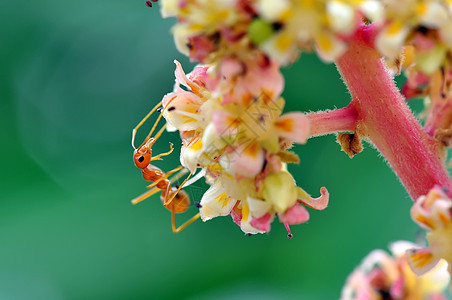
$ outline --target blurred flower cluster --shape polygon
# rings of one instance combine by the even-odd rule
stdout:
[[[178,23],[172,28],[177,47],[183,53],[187,55],[194,61],[205,63],[216,62],[219,58],[246,53],[253,49],[259,49],[267,54],[271,59],[283,64],[287,64],[293,62],[299,54],[300,50],[310,50],[315,48],[323,59],[332,61],[345,51],[347,40],[360,24],[363,16],[373,20],[380,17],[382,10],[381,2],[374,0],[367,1],[359,0],[305,0],[301,1],[293,0],[188,0],[162,0],[162,13],[164,17],[174,16],[178,18]]]
[[[407,79],[402,91],[407,99],[421,97],[425,99],[426,110],[424,114],[426,121],[424,126],[427,132],[448,147],[452,140],[452,15],[452,1],[448,0],[384,0],[384,15],[380,23],[380,31],[376,39],[376,45],[378,50],[394,63],[397,70],[404,66]]]
[[[353,272],[348,278],[342,292],[341,300],[379,300],[383,299],[406,300],[412,299],[437,300],[446,300],[447,296],[443,292],[449,282],[449,276],[446,269],[446,264],[443,262],[429,272],[422,276],[418,277],[412,271],[408,265],[405,255],[405,251],[415,246],[414,244],[404,241],[399,241],[390,245],[391,255],[382,250],[375,250],[371,252]]]

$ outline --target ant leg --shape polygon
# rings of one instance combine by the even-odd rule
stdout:
[[[173,211],[171,211],[172,217],[172,229],[173,233],[177,233],[181,231],[187,227],[189,225],[195,221],[199,218],[200,218],[200,213],[197,214],[183,224],[177,228],[176,227],[175,216],[175,212]]]
[[[170,175],[171,175],[176,172],[184,168],[183,166],[180,166],[166,173],[167,177]]]
[[[150,143],[148,144],[148,148],[151,148],[152,146],[158,139],[160,137],[167,126],[166,123],[159,131],[156,135],[155,137],[150,139]],[[167,152],[161,154],[154,157],[151,157],[151,161],[156,160],[161,160],[161,157],[166,156],[172,153],[174,149],[173,150],[173,145],[174,144],[170,143],[170,150]]]
[[[151,158],[151,161],[158,160],[163,160],[160,158],[168,155],[172,153],[174,149],[173,150],[173,145],[174,144],[170,143],[170,150],[168,152],[162,153],[156,156]]]
[[[163,176],[146,187],[147,189],[151,188],[155,186],[160,182],[163,180],[167,179],[169,176],[178,171],[184,168],[183,166],[180,166],[166,173],[165,176]]]
[[[151,190],[146,192],[132,200],[132,204],[136,204],[146,199],[159,192],[160,190],[159,188],[155,188]]]
[[[161,102],[160,102],[145,116],[137,126],[133,129],[132,134],[132,145],[135,150],[134,142],[137,130],[141,127],[146,120],[161,106]]]
[[[152,135],[157,126],[157,125],[162,117],[164,112],[168,107],[170,104],[177,96],[173,96],[175,97],[171,98],[165,106],[160,113],[158,117],[146,138],[145,141],[149,140],[149,139]]]
[[[155,186],[162,181],[167,179],[167,176],[164,176],[160,178],[155,181],[151,184],[146,187],[148,189],[149,189]]]
[[[177,195],[184,185],[188,180],[191,176],[192,174],[190,173],[187,177],[173,194],[171,198],[163,204],[165,207],[169,205],[172,202],[176,195]]]

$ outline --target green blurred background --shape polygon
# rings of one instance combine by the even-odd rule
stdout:
[[[127,1],[18,1],[3,0],[0,4],[0,58],[2,79],[0,83],[0,171],[0,299],[7,299],[243,299],[337,299],[346,277],[368,252],[376,248],[386,248],[390,242],[400,239],[416,240],[417,227],[408,217],[411,201],[393,173],[370,145],[366,143],[364,152],[351,159],[341,151],[333,135],[310,140],[307,145],[295,147],[301,158],[301,165],[290,167],[298,183],[313,195],[318,195],[320,186],[327,186],[331,195],[329,208],[322,212],[313,211],[309,223],[293,227],[294,239],[288,240],[283,226],[275,221],[269,234],[248,237],[227,217],[215,219],[206,223],[197,222],[176,236],[171,230],[169,213],[156,197],[133,207],[129,200],[145,190],[145,182],[132,161],[131,130],[165,93],[171,91],[174,81],[174,58],[180,60],[187,71],[193,66],[176,51],[169,29],[175,20],[161,20],[158,6],[148,9],[141,0]],[[284,94],[288,103],[286,110],[312,111],[346,106],[349,96],[333,65],[324,65],[313,55],[304,55],[296,64],[283,70],[287,80]],[[180,142],[176,134],[168,134],[154,147],[158,153],[168,148],[168,141]],[[178,166],[178,153],[158,165],[166,170]],[[200,185],[187,190],[196,201],[201,199]],[[196,213],[192,207],[178,222]]]

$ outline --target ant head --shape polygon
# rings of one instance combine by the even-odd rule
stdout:
[[[152,152],[151,154],[151,149],[149,146],[148,142],[143,143],[139,148],[134,151],[133,159],[136,166],[141,169],[145,169],[149,164],[151,160]]]

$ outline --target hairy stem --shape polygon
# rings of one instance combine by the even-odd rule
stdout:
[[[366,32],[368,28],[364,25],[352,40],[346,53],[336,61],[338,69],[356,102],[360,127],[383,155],[398,176],[412,198],[416,200],[419,196],[424,195],[436,184],[446,188],[452,193],[452,184],[442,158],[440,145],[424,131],[411,112],[393,81],[381,57],[369,41],[369,37]]]
[[[310,121],[310,137],[318,136],[333,133],[344,131],[350,131],[354,132],[357,124],[358,114],[353,101],[346,107],[342,108],[328,111],[324,111],[312,113],[307,115]]]

